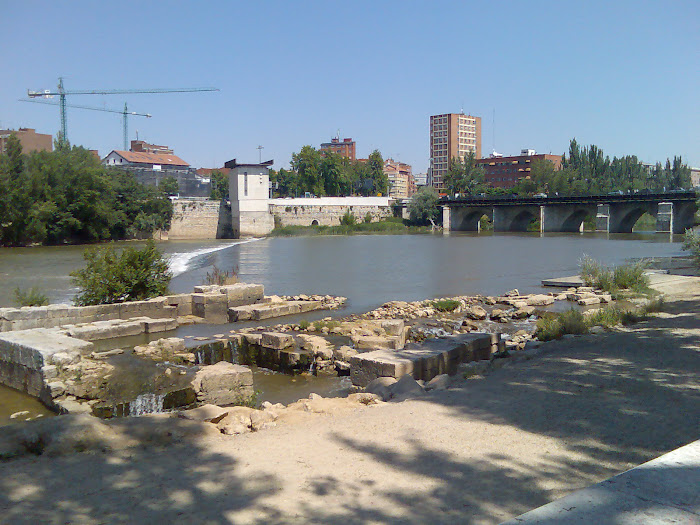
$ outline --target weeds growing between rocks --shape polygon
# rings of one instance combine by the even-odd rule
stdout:
[[[613,294],[618,295],[621,290],[630,290],[635,293],[643,295],[649,295],[653,293],[649,286],[649,278],[644,273],[647,267],[647,262],[642,260],[629,265],[618,266],[612,268],[608,267],[588,256],[584,255],[579,264],[580,268],[580,275],[586,286],[591,286]]]

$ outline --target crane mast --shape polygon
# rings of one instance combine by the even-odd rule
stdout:
[[[66,90],[63,83],[63,77],[59,77],[59,82],[57,87],[57,91],[43,90],[45,91],[34,91],[28,90],[27,94],[29,98],[35,98],[39,97],[50,98],[54,96],[58,96],[59,100],[61,123],[61,141],[67,141],[68,134],[67,129],[66,95],[104,95],[127,94],[153,94],[219,91],[219,88],[207,87],[183,88],[164,88],[142,89],[109,89],[87,90]],[[125,103],[124,115],[125,145],[128,138],[127,133],[127,124],[126,120],[127,108]]]
[[[96,111],[115,113],[122,115],[123,129],[123,138],[124,150],[128,150],[129,146],[128,141],[128,116],[142,116],[148,118],[152,117],[152,115],[147,113],[141,113],[130,111],[128,109],[127,103],[125,102],[123,110],[119,110],[72,104],[65,104],[65,107],[75,108]],[[56,106],[61,103],[29,99],[20,99],[21,102],[26,102],[42,104]]]

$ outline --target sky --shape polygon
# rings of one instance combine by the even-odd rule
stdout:
[[[482,152],[486,156],[494,149],[507,156],[529,147],[540,153],[564,154],[572,138],[585,145],[596,144],[610,157],[634,154],[647,163],[679,155],[691,166],[700,166],[700,5],[699,1],[495,1],[488,2],[392,1],[314,2],[308,1],[210,2],[53,2],[0,0],[0,33],[4,36],[0,59],[0,128],[30,127],[53,135],[60,129],[59,108],[22,102],[28,90],[54,89],[62,75],[66,90],[196,87],[218,87],[218,92],[164,94],[68,95],[67,103],[121,109],[126,101],[131,111],[153,114],[153,118],[131,117],[129,138],[165,145],[194,167],[219,167],[234,157],[240,162],[274,159],[274,168],[288,167],[292,154],[308,144],[316,147],[336,136],[355,139],[359,158],[375,150],[413,166],[414,173],[426,172],[429,162],[429,115],[461,112],[482,117]],[[68,108],[68,137],[72,144],[98,150],[101,156],[122,148],[122,115]]]

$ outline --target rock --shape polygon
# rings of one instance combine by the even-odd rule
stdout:
[[[281,350],[294,345],[294,338],[292,335],[284,333],[264,332],[261,335],[260,345],[266,348]]]
[[[109,351],[99,352],[92,352],[89,356],[93,359],[106,359],[112,356],[121,354],[125,353],[123,349],[114,349]]]
[[[592,334],[601,334],[605,332],[605,328],[603,326],[597,325],[592,327],[591,327],[589,331]]]
[[[505,322],[510,317],[508,313],[506,311],[499,309],[493,309],[490,315],[491,320],[495,320],[501,322]]]
[[[579,305],[586,306],[590,305],[599,304],[601,303],[600,297],[596,296],[594,297],[589,297],[578,299],[577,302]]]
[[[535,306],[524,306],[519,308],[514,312],[512,313],[511,317],[514,319],[523,319],[527,318],[535,312]]]
[[[447,374],[440,374],[429,381],[425,386],[425,390],[445,390],[449,387],[451,380],[450,376]]]
[[[278,416],[276,412],[268,410],[264,411],[258,410],[253,410],[250,415],[251,427],[250,427],[252,431],[259,431],[276,425],[275,421]]]
[[[330,359],[334,357],[335,352],[331,344],[323,337],[314,335],[300,334],[295,337],[296,340],[300,347],[306,350],[314,356],[323,359]]]
[[[333,358],[337,360],[347,361],[350,356],[357,354],[357,350],[349,346],[344,345],[333,349]]]
[[[54,381],[47,384],[47,385],[50,390],[51,397],[54,398],[58,397],[64,394],[66,390],[66,386],[63,382],[59,381]]]
[[[217,423],[217,427],[223,434],[230,435],[242,434],[252,431],[252,426],[251,415],[255,410],[248,407],[234,407],[229,410],[225,417]]]
[[[14,419],[27,416],[31,413],[30,412],[25,410],[25,411],[16,412],[10,415],[10,419]]]
[[[248,402],[253,395],[253,380],[252,371],[248,367],[222,361],[212,365],[203,367],[196,374],[191,383],[199,402],[219,405],[242,404]]]
[[[530,306],[543,306],[553,304],[555,299],[551,296],[542,294],[536,294],[528,297],[527,300],[527,304]]]
[[[472,306],[464,309],[463,314],[467,317],[474,320],[483,320],[487,318],[487,314],[486,310],[481,307],[477,305]]]
[[[312,400],[316,400],[323,399],[323,397],[315,393],[310,393],[308,397],[308,399]]]
[[[211,404],[205,404],[205,405],[189,410],[184,410],[177,413],[179,418],[197,421],[208,422],[216,424],[222,420],[228,413],[228,409]]]
[[[345,376],[350,374],[351,367],[350,363],[349,363],[345,361],[335,360],[334,363],[335,368],[338,373],[338,375]]]
[[[404,331],[404,321],[399,319],[393,319],[391,320],[380,321],[380,325],[387,335],[396,336],[401,336]]]
[[[506,297],[516,297],[520,295],[518,289],[513,289],[505,294]]]
[[[421,386],[410,374],[406,374],[395,383],[389,387],[393,399],[397,401],[402,401],[413,397],[422,396],[425,392]]]
[[[366,393],[375,394],[384,401],[391,400],[392,394],[390,387],[397,383],[397,379],[390,377],[378,377],[370,382],[365,389]]]

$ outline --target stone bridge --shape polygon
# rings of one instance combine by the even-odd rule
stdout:
[[[485,216],[492,222],[494,231],[501,232],[525,232],[533,220],[540,220],[540,232],[580,232],[587,217],[595,218],[596,230],[611,233],[631,233],[635,223],[645,212],[656,218],[656,231],[680,234],[693,225],[694,215],[697,209],[696,196],[692,190],[681,192],[619,194],[560,197],[507,197],[489,198],[481,197],[441,200],[444,231],[480,231],[480,219]]]

